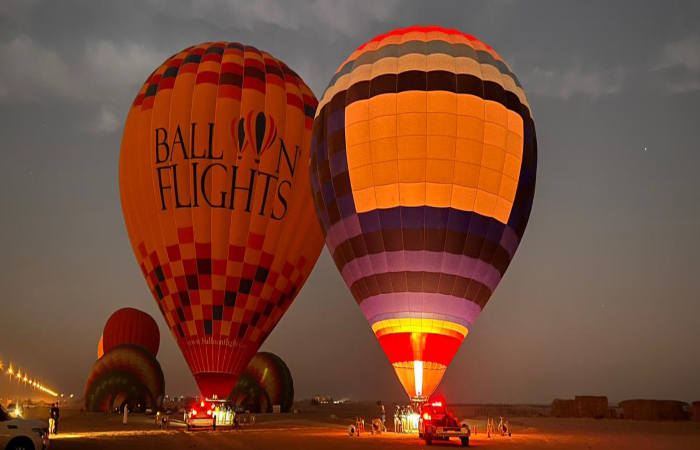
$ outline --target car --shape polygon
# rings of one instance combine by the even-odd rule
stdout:
[[[13,418],[21,418],[23,413],[23,411],[20,405],[15,403],[11,403],[7,406],[6,410],[10,415]]]
[[[422,406],[419,418],[419,437],[425,440],[426,445],[432,445],[432,442],[438,440],[447,441],[451,438],[458,438],[463,446],[469,446],[470,430],[466,423],[460,424],[458,420],[452,413],[447,410],[443,399],[437,399],[427,403]]]
[[[186,414],[185,421],[187,431],[194,429],[210,429],[215,430],[216,428],[215,416],[214,412],[216,406],[207,401],[203,400],[199,403],[195,403]]]
[[[0,404],[0,449],[5,450],[43,450],[48,448],[49,444],[49,437],[47,424],[37,421],[27,420],[20,418],[15,418]]]

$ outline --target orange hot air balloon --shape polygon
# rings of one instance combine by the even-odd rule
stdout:
[[[160,342],[160,332],[156,322],[149,314],[133,308],[123,308],[112,314],[105,325],[101,341],[101,348],[103,353],[108,352],[113,348],[123,344],[134,344],[139,345],[149,351],[154,357],[157,356]]]
[[[103,345],[104,335],[101,335],[100,340],[98,345],[98,349],[97,354],[98,359],[102,358],[102,357],[104,354],[104,347]]]
[[[253,47],[236,43],[214,42],[187,48],[168,59],[149,77],[133,103],[126,122],[120,157],[120,187],[122,206],[131,244],[146,281],[204,396],[226,398],[242,372],[302,288],[323,248],[323,236],[314,210],[309,183],[308,161],[312,126],[317,100],[301,78],[281,61]]]
[[[315,120],[311,156],[311,179],[315,202],[330,253],[410,398],[425,401],[435,391],[452,359],[507,270],[523,236],[530,215],[535,189],[537,154],[535,126],[524,91],[514,73],[494,50],[469,34],[438,27],[409,27],[378,36],[359,48],[338,68],[321,100]]]

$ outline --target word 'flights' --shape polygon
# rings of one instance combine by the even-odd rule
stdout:
[[[222,150],[218,152],[213,148],[214,124],[208,123],[208,148],[195,148],[197,123],[192,123],[190,133],[191,137],[188,149],[179,124],[172,136],[168,136],[168,130],[164,128],[155,128],[155,163],[160,193],[161,207],[163,211],[174,205],[175,209],[208,206],[212,208],[234,210],[238,208],[277,220],[281,220],[285,217],[288,207],[288,196],[292,189],[292,183],[300,148],[295,145],[294,154],[290,154],[282,138],[278,137],[276,142],[271,142],[264,150],[277,147],[277,161],[275,173],[268,173],[253,167],[241,167],[237,165],[226,165],[220,162],[225,158]],[[224,179],[227,189],[215,193],[211,193],[212,177],[216,171],[216,179]],[[259,188],[263,188],[263,195],[253,195]],[[258,152],[255,158],[257,163],[262,152]],[[273,201],[267,201],[272,193]],[[239,153],[238,162],[243,157]],[[246,145],[244,149],[251,147]]]

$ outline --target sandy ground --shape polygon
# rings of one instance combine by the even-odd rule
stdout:
[[[365,434],[360,437],[350,437],[346,430],[355,414],[376,409],[373,405],[348,405],[340,407],[308,407],[298,414],[258,415],[258,424],[239,431],[229,430],[185,432],[182,423],[173,422],[169,430],[155,429],[153,418],[142,415],[130,415],[129,424],[124,426],[119,415],[79,414],[77,410],[62,410],[59,434],[51,443],[51,449],[122,449],[126,448],[177,449],[331,449],[335,450],[370,449],[426,448],[424,442],[415,436],[395,434],[391,432],[380,435]],[[520,418],[510,420],[513,436],[509,438],[495,437],[489,438],[484,434],[486,420],[468,420],[472,428],[476,425],[477,434],[472,436],[472,446],[495,449],[610,449],[623,450],[700,449],[700,424],[688,422],[641,422],[617,420],[558,419],[552,418]],[[36,409],[27,411],[28,418],[44,419],[48,410]],[[435,443],[432,448],[459,448],[458,441],[447,443]]]

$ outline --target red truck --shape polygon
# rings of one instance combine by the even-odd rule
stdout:
[[[427,445],[432,445],[432,441],[447,441],[451,438],[458,438],[463,446],[469,446],[470,430],[467,424],[460,424],[458,420],[452,413],[448,411],[442,399],[426,403],[422,406],[419,421],[419,437],[425,440]]]

